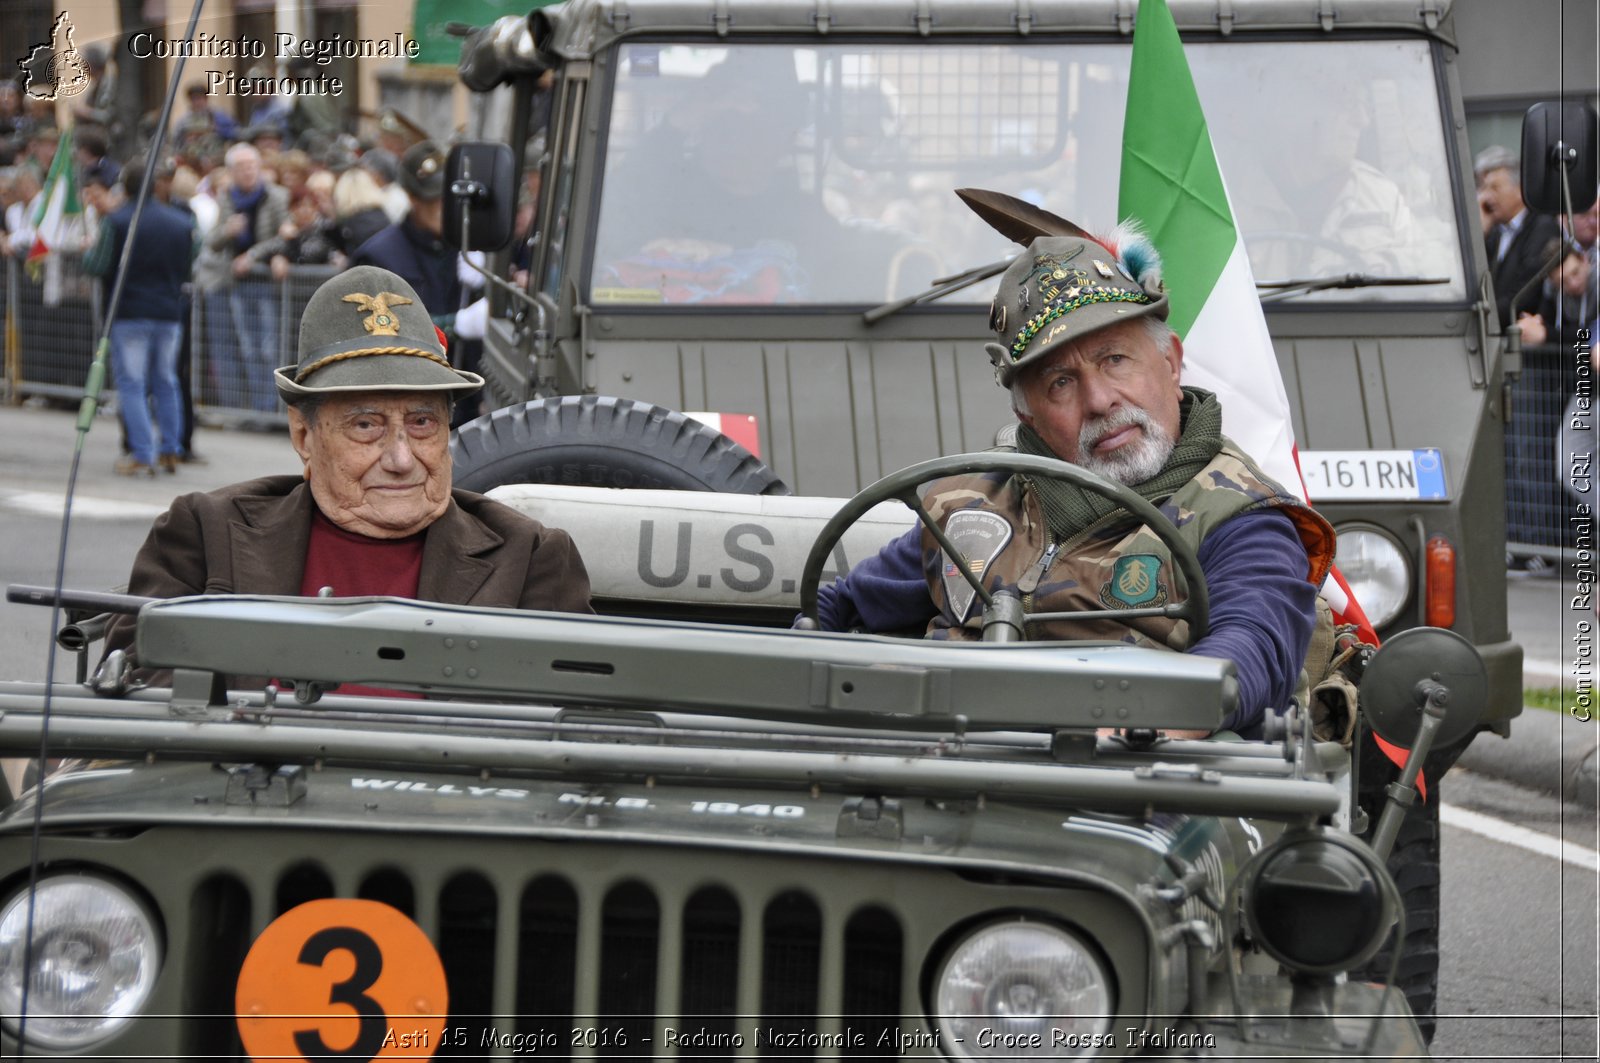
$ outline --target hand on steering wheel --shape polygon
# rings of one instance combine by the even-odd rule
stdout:
[[[1181,649],[1186,649],[1209,630],[1208,590],[1197,556],[1165,514],[1125,485],[1105,479],[1071,463],[1038,456],[997,452],[952,455],[922,462],[885,477],[858,492],[824,525],[806,560],[800,584],[801,616],[819,628],[818,592],[822,571],[845,532],[871,508],[893,498],[910,506],[987,608],[994,606],[995,596],[981,583],[968,562],[929,513],[916,489],[925,483],[950,476],[975,472],[999,472],[1030,475],[1067,481],[1110,500],[1142,521],[1168,548],[1187,591],[1184,601],[1164,606],[1027,614],[1021,618],[1026,625],[1056,620],[1109,618],[1126,621],[1153,615],[1188,621],[1188,634]]]

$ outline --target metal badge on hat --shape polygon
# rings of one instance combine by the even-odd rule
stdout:
[[[343,301],[357,304],[358,312],[371,315],[363,321],[366,332],[376,336],[399,336],[399,320],[390,313],[390,306],[410,305],[413,300],[392,292],[382,292],[375,296],[357,293],[344,296]]]

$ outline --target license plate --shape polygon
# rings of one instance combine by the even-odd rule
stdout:
[[[1449,496],[1441,453],[1436,447],[1410,450],[1372,451],[1303,451],[1299,454],[1301,471],[1312,502],[1359,500],[1402,500],[1445,501]]]

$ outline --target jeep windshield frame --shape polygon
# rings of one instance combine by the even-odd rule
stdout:
[[[594,164],[599,196],[579,278],[584,300],[608,313],[661,313],[870,306],[918,294],[937,279],[1016,250],[972,215],[949,190],[967,184],[1020,194],[1074,219],[1105,226],[1113,218],[1130,45],[1122,39],[811,40],[646,38],[632,34],[616,45],[599,85],[607,134]],[[1443,134],[1449,122],[1438,41],[1419,36],[1352,34],[1323,39],[1198,38],[1185,46],[1256,276],[1265,283],[1352,273],[1446,278],[1425,288],[1330,288],[1299,295],[1296,303],[1440,307],[1468,302],[1466,222],[1458,165]],[[981,284],[939,301],[964,313],[992,298],[993,284]]]

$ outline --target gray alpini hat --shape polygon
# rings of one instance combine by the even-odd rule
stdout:
[[[1000,341],[985,345],[1001,386],[1010,387],[1018,372],[1048,351],[1106,327],[1151,314],[1165,320],[1170,306],[1161,282],[1159,257],[1152,244],[1136,227],[1124,225],[1103,240],[1077,236],[1040,236],[1033,239],[1002,275],[991,311],[990,324]]]
[[[339,274],[320,285],[307,304],[301,320],[298,363],[275,370],[275,383],[286,403],[311,394],[382,390],[475,392],[485,383],[480,376],[451,367],[440,334],[413,288],[396,273],[363,264]]]

